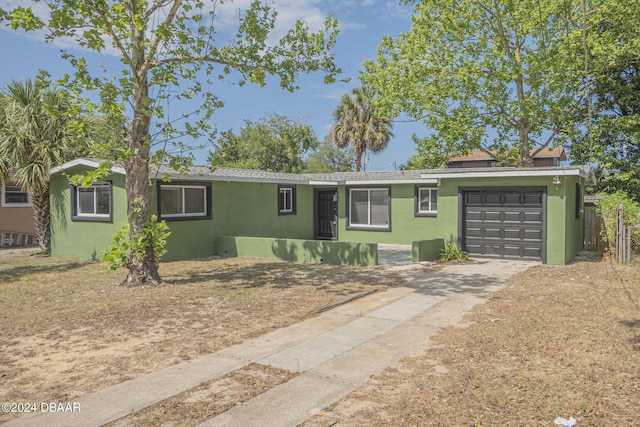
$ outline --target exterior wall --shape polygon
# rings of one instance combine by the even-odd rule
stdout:
[[[228,256],[238,256],[250,258],[255,257],[301,262],[326,263],[336,265],[353,265],[366,266],[377,265],[378,261],[377,243],[361,243],[320,240],[284,239],[273,238],[253,237],[222,236],[216,239],[216,245],[219,253]]]
[[[346,242],[411,244],[415,241],[438,239],[459,243],[459,187],[542,186],[547,187],[546,232],[546,261],[550,264],[566,264],[583,248],[584,214],[576,218],[576,183],[580,183],[584,192],[583,179],[576,177],[564,177],[559,185],[552,184],[552,177],[538,177],[502,178],[489,178],[443,179],[438,187],[438,211],[436,216],[414,216],[415,184],[389,184],[391,197],[391,227],[389,231],[347,229],[346,185],[338,185],[338,241]],[[216,239],[223,236],[261,237],[275,239],[313,240],[315,224],[314,186],[296,185],[296,215],[278,215],[278,183],[251,183],[214,181],[212,185],[212,210],[210,219],[198,220],[172,220],[167,222],[171,231],[167,245],[168,252],[163,259],[167,261],[209,256],[217,252]],[[51,180],[52,254],[99,260],[103,251],[111,243],[114,232],[126,222],[125,176],[114,174],[106,179],[112,181],[112,221],[107,222],[71,220],[71,189],[65,176],[56,173]],[[150,190],[152,212],[157,213],[157,188],[155,184]],[[81,173],[83,168],[68,170],[67,175]]]
[[[338,240],[343,241],[366,242],[401,244],[410,244],[416,240],[425,240],[440,237],[450,240],[457,237],[457,225],[446,215],[441,214],[457,207],[457,196],[452,200],[446,197],[441,197],[438,187],[438,214],[434,217],[415,217],[414,212],[414,206],[415,184],[396,184],[391,186],[391,231],[371,230],[347,230],[346,186],[340,186],[338,193]],[[442,234],[443,229],[451,232]],[[353,189],[358,186],[349,186]],[[367,188],[373,187],[364,185]]]
[[[69,256],[100,261],[103,252],[113,240],[113,234],[127,221],[126,208],[125,178],[121,175],[113,174],[104,180],[112,182],[112,221],[98,221],[72,220],[71,187],[66,177],[61,174],[55,174],[51,180],[51,211],[52,255],[61,256]],[[86,168],[75,168],[66,172],[70,176],[83,173]]]
[[[314,213],[313,188],[305,185],[296,185],[296,213],[291,215],[278,215],[278,184],[269,183],[213,182],[213,218],[216,224],[216,235],[284,238],[301,239],[314,239]]]
[[[546,216],[546,263],[564,265],[582,249],[584,220],[584,214],[575,219],[575,184],[583,179],[576,177],[562,177],[562,183],[556,186],[552,184],[552,177],[536,177],[489,178],[443,179],[438,188],[438,212],[436,217],[414,217],[414,184],[397,184],[391,186],[391,231],[359,230],[346,230],[347,217],[345,186],[339,188],[339,228],[338,237],[340,241],[370,242],[404,244],[411,245],[414,241],[441,238],[447,241],[460,244],[459,227],[460,216],[459,207],[459,187],[512,187],[527,186],[547,188]]]
[[[4,207],[0,206],[0,231],[16,232],[23,233],[35,233],[35,224],[33,216],[34,215],[32,207]]]
[[[580,251],[584,249],[585,217],[584,202],[585,185],[583,179],[578,177],[567,177],[565,185],[566,187],[566,205],[567,213],[565,217],[566,221],[566,231],[565,263],[570,262]],[[579,206],[578,211],[576,214],[576,196],[579,196]],[[576,184],[580,184],[580,195],[576,195]]]
[[[445,197],[458,196],[458,187],[517,187],[521,186],[547,187],[546,212],[546,233],[545,237],[546,245],[546,263],[563,265],[568,261],[566,248],[568,240],[578,238],[578,236],[570,236],[567,229],[566,218],[569,200],[566,193],[568,187],[574,188],[567,184],[570,178],[565,179],[558,187],[552,184],[552,177],[511,177],[509,178],[485,178],[463,179],[451,179],[443,180],[442,191],[439,187],[438,198],[442,192]],[[456,211],[447,211],[446,215],[455,216],[456,228],[456,243],[459,239],[457,227],[460,214],[456,205]],[[569,192],[574,191],[570,188]]]
[[[167,254],[163,257],[164,261],[189,259],[210,256],[218,252],[215,242],[218,236],[241,236],[304,239],[313,239],[313,189],[308,186],[296,185],[296,213],[292,215],[278,215],[278,184],[266,183],[212,182],[212,206],[211,219],[199,220],[167,220],[171,234],[167,240]],[[157,214],[157,191],[155,187],[151,195],[153,211]]]
[[[211,219],[185,220],[181,219],[167,220],[171,234],[167,240],[167,251],[162,261],[182,260],[210,256],[216,253],[215,240],[222,235],[303,239],[313,239],[313,187],[296,185],[296,215],[278,215],[278,185],[269,183],[212,182],[212,206]],[[126,208],[125,177],[117,174],[107,177],[112,183],[112,202],[113,220],[109,222],[71,220],[71,188],[65,175],[57,174],[52,179],[52,254],[98,260],[112,241],[113,235],[127,221]],[[157,214],[157,182],[150,190],[151,212]],[[67,171],[68,175],[81,174],[85,169],[78,168]]]

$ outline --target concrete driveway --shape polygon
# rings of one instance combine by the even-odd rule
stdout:
[[[257,363],[298,372],[298,376],[218,416],[205,421],[201,426],[297,426],[319,410],[335,402],[368,379],[421,347],[429,337],[443,327],[458,322],[466,312],[502,286],[513,275],[537,263],[494,260],[477,260],[471,263],[457,264],[434,268],[421,264],[388,263],[387,268],[404,269],[408,281],[405,285],[370,295],[326,312],[302,322],[203,357],[186,362],[74,399],[82,410],[72,413],[44,413],[23,417],[4,424],[10,426],[100,426],[252,363]]]

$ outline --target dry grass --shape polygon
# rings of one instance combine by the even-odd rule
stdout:
[[[305,426],[354,426],[359,425],[416,426],[520,426],[553,425],[554,417],[577,418],[579,426],[637,426],[640,404],[640,269],[591,260],[564,266],[538,266],[514,277],[504,289],[494,294],[487,303],[476,307],[464,320],[464,327],[450,327],[437,334],[423,350],[382,373],[318,416],[308,421]]]
[[[396,275],[376,273],[366,269],[231,258],[164,263],[160,270],[166,284],[160,287],[131,289],[118,286],[125,272],[108,272],[95,263],[51,257],[28,256],[23,253],[0,252],[0,402],[67,401],[84,394],[183,361],[212,352],[308,318],[310,311],[362,291],[394,285],[400,282]],[[0,414],[0,423],[10,416]]]
[[[207,420],[249,400],[254,397],[295,377],[294,373],[257,364],[251,364],[214,380],[204,383],[197,387],[179,394],[107,425],[111,427],[139,427],[176,425],[182,427],[196,426]]]

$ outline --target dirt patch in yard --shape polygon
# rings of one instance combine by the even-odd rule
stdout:
[[[0,402],[61,402],[184,361],[219,350],[310,317],[310,311],[372,288],[383,289],[401,282],[398,276],[368,269],[229,258],[163,263],[160,270],[166,284],[156,288],[125,288],[118,286],[125,272],[108,272],[95,263],[6,252],[0,255]],[[9,420],[14,414],[0,414],[0,422]]]
[[[189,427],[198,425],[207,420],[249,400],[254,397],[294,378],[297,374],[278,369],[255,364],[251,364],[247,366],[170,398],[107,425],[111,427],[143,427],[156,425]]]
[[[640,396],[640,268],[619,266],[606,261],[584,259],[567,266],[537,266],[513,277],[506,287],[491,296],[487,302],[474,308],[460,326],[447,328],[437,334],[416,353],[376,376],[342,400],[306,422],[304,426],[353,426],[357,425],[412,426],[444,426],[553,425],[556,417],[577,418],[579,427],[637,425]]]

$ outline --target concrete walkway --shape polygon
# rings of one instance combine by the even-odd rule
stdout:
[[[297,377],[205,422],[201,426],[297,426],[316,412],[343,397],[368,379],[417,349],[440,328],[456,322],[473,306],[501,287],[508,278],[534,264],[525,262],[483,260],[468,264],[447,266],[439,270],[426,271],[424,266],[414,264],[414,270],[405,272],[409,280],[406,285],[370,295],[307,320],[206,356],[169,367],[73,400],[81,409],[77,413],[42,413],[15,419],[4,426],[100,426],[252,363],[258,363],[301,373]]]

